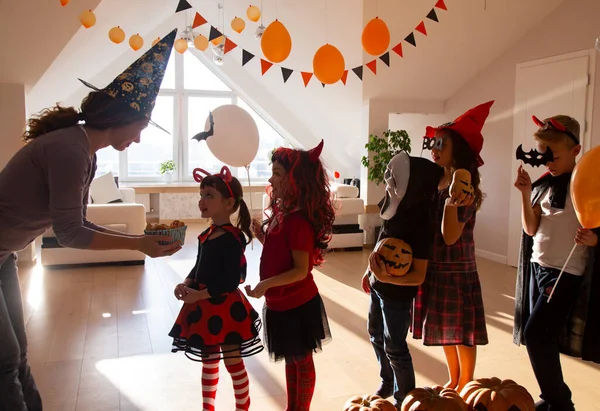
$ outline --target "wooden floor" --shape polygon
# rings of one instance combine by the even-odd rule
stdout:
[[[181,305],[173,296],[173,287],[186,276],[194,262],[200,224],[189,228],[184,249],[171,258],[147,259],[145,266],[88,268],[61,270],[43,270],[40,265],[20,270],[29,340],[29,358],[47,410],[110,411],[114,410],[135,411],[201,410],[200,364],[187,360],[184,355],[170,353],[170,340],[167,335]],[[332,252],[323,267],[315,274],[329,317],[333,339],[315,359],[317,371],[317,386],[312,409],[318,411],[340,411],[344,402],[352,395],[372,392],[379,385],[378,365],[365,331],[369,297],[360,290],[360,281],[369,252]],[[490,344],[480,348],[476,377],[511,378],[522,384],[537,398],[538,390],[524,348],[512,344],[512,322],[515,269],[485,260],[479,260],[479,267],[485,302]],[[285,409],[285,381],[283,364],[270,363],[265,352],[246,360],[251,386],[252,409],[259,411],[281,410]],[[579,411],[600,410],[596,397],[599,393],[600,367],[564,356],[563,368]],[[446,371],[441,348],[429,348],[408,337],[419,386],[446,382]],[[230,378],[222,366],[216,410],[233,410],[233,395]],[[249,271],[247,283],[256,284],[261,247],[256,244],[247,253]],[[252,300],[259,312],[263,301]]]

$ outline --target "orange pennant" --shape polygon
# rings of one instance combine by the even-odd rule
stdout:
[[[301,72],[301,73],[305,87],[307,86],[313,75],[313,73],[305,72]]]
[[[230,51],[237,47],[237,44],[232,41],[227,37],[226,38],[224,48],[224,54],[226,54]]]
[[[434,6],[443,10],[447,10],[447,8],[444,2],[444,0],[438,0],[437,4]]]
[[[196,12],[192,27],[192,28],[196,28],[202,25],[207,23],[207,20],[198,13]]]
[[[416,29],[415,30],[420,32],[421,33],[425,35],[427,35],[427,33],[425,25],[423,21],[416,27]]]
[[[345,70],[342,76],[341,80],[344,85],[346,85],[347,78],[348,72],[348,70]]]
[[[401,57],[403,57],[403,54],[402,43],[398,43],[392,50]]]
[[[374,60],[370,62],[365,65],[375,74],[377,74],[377,69],[376,60]]]
[[[270,62],[263,59],[261,59],[261,65],[262,75],[263,75],[272,67],[273,63]]]

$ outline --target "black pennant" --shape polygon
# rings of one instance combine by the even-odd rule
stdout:
[[[380,56],[379,58],[389,67],[390,65],[390,57],[389,52],[386,52],[386,53]]]
[[[209,39],[207,40],[211,41],[218,38],[222,36],[222,33],[217,29],[213,26],[211,26],[209,37]]]
[[[412,45],[416,47],[416,42],[413,31],[404,39],[404,40]]]
[[[187,0],[180,0],[177,7],[176,12],[177,13],[178,13],[185,10],[191,9],[192,7]]]
[[[359,66],[352,69],[352,71],[356,74],[358,78],[362,81],[363,73],[363,66]]]
[[[243,49],[242,58],[242,67],[255,57],[255,55]]]
[[[325,88],[325,84],[323,83],[321,83],[323,88]]]
[[[439,22],[439,20],[436,12],[433,8],[426,17],[436,22]]]
[[[294,70],[282,67],[281,66],[281,70],[283,78],[284,83],[286,83],[289,78],[293,72],[293,71]]]

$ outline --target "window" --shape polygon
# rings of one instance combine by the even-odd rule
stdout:
[[[249,169],[250,177],[253,183],[264,182],[270,177],[270,154],[275,147],[287,145],[283,137],[196,57],[188,51],[184,55],[172,52],[152,115],[153,121],[170,132],[170,135],[151,125],[141,133],[141,144],[132,144],[126,151],[118,152],[110,147],[104,148],[97,153],[98,175],[110,171],[122,181],[137,182],[162,182],[160,171],[160,163],[172,159],[176,164],[176,172],[173,176],[173,181],[193,181],[192,172],[194,168],[200,167],[210,172],[218,172],[223,164],[210,152],[206,141],[191,140],[192,136],[206,129],[205,125],[209,112],[222,105],[229,104],[237,104],[250,113],[257,125],[260,139],[258,152]],[[239,177],[242,183],[248,182],[245,168],[233,168],[232,174]]]

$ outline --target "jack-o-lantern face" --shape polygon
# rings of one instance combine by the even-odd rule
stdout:
[[[403,276],[408,272],[412,263],[412,249],[407,243],[399,239],[390,237],[381,240],[375,247],[375,251],[379,256],[381,260],[385,265],[387,273],[393,276]]]
[[[453,180],[450,189],[450,196],[454,199],[458,199],[462,200],[469,195],[473,195],[474,191],[471,181],[471,175],[469,171],[464,169],[459,169],[454,172],[453,176]]]

